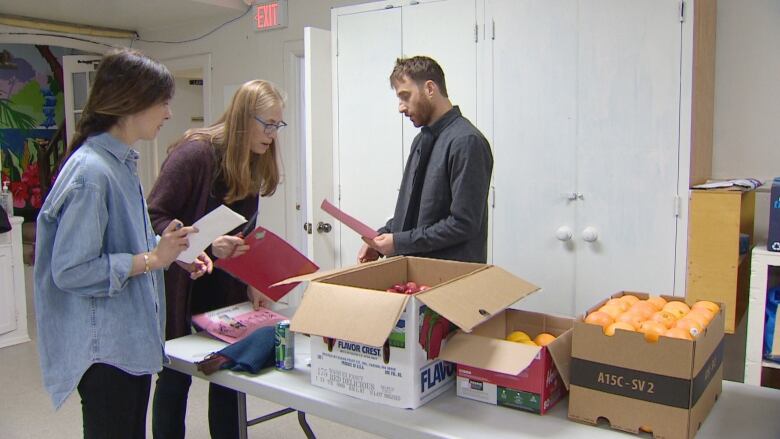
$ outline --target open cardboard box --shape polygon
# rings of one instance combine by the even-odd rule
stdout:
[[[571,358],[571,342],[573,319],[520,310],[508,309],[476,328],[470,333],[459,331],[448,340],[441,353],[441,359],[457,363],[456,391],[459,396],[489,403],[543,414],[552,407],[566,394],[569,384],[569,370]],[[553,335],[557,338],[545,347],[536,347],[505,340],[507,335],[519,329],[533,337],[544,331]]]
[[[582,318],[575,320],[573,329],[569,406],[569,419],[596,425],[600,418],[606,419],[614,429],[635,433],[643,426],[652,430],[654,437],[688,439],[694,437],[722,390],[724,312],[722,308],[706,328],[693,341],[663,337],[654,343],[645,341],[643,333],[617,330],[614,336],[605,336],[600,326],[585,323]],[[646,299],[648,294],[620,292],[611,297],[619,297],[628,293]],[[682,299],[678,297],[662,296],[668,301]],[[587,311],[596,311],[606,300]]]
[[[470,332],[479,325],[502,313],[507,307],[539,288],[497,267],[490,265],[411,257],[395,257],[333,271],[291,278],[284,282],[309,281],[302,303],[291,320],[291,330],[311,335],[311,378],[313,384],[363,399],[404,408],[416,408],[451,387],[454,380],[455,366],[438,358],[430,360],[418,340],[424,313],[428,308],[445,317],[464,332]],[[429,285],[431,289],[412,295],[406,295],[385,291],[395,284],[414,280],[418,285]],[[331,339],[329,344],[323,337]]]

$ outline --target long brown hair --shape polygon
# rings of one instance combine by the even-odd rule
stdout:
[[[169,152],[186,141],[199,140],[210,142],[215,149],[219,165],[216,174],[224,180],[227,190],[224,201],[229,204],[252,195],[270,196],[274,193],[280,180],[279,163],[276,138],[273,140],[267,152],[262,155],[250,153],[250,124],[256,124],[254,116],[277,106],[284,109],[285,93],[271,82],[263,80],[253,80],[243,84],[235,93],[229,106],[223,115],[211,127],[191,129],[169,147]]]
[[[89,136],[106,131],[116,124],[120,117],[132,115],[172,98],[175,88],[174,78],[164,65],[144,55],[139,51],[131,49],[119,49],[110,52],[103,57],[98,66],[88,99],[66,152],[66,160],[80,147]]]

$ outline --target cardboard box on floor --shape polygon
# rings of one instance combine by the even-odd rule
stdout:
[[[600,326],[585,323],[581,317],[575,321],[573,331],[569,405],[569,419],[594,424],[601,418],[605,418],[614,429],[637,433],[641,426],[646,426],[653,430],[654,437],[669,438],[693,438],[720,394],[722,390],[724,313],[722,308],[707,327],[693,341],[663,337],[654,343],[645,341],[642,333],[629,331],[617,330],[614,336],[605,336]],[[643,299],[648,297],[644,293],[622,292],[611,297],[618,297],[630,293]],[[592,312],[602,306],[606,300],[587,311]],[[682,299],[663,295],[666,300]]]
[[[471,333],[458,332],[448,340],[441,353],[441,359],[457,363],[456,391],[458,396],[494,404],[543,414],[552,407],[566,394],[569,384],[569,373],[573,319],[520,310],[508,309],[478,327]],[[536,347],[505,340],[508,333],[520,330],[533,337],[544,331],[556,336],[556,340],[544,347]]]
[[[293,278],[285,282],[310,281],[300,306],[291,320],[291,330],[311,335],[311,384],[366,400],[403,408],[418,408],[453,385],[455,366],[438,358],[430,360],[418,341],[424,310],[429,307],[466,332],[470,332],[478,325],[499,314],[513,303],[539,288],[512,275],[501,268],[489,265],[410,257],[396,257],[338,270]],[[406,295],[385,291],[395,284],[410,281],[433,288],[413,295]],[[330,349],[323,336],[334,340]]]

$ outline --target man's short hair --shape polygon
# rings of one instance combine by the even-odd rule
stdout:
[[[395,88],[395,83],[402,81],[404,76],[408,77],[419,85],[421,85],[429,80],[433,81],[437,86],[444,97],[448,97],[446,88],[444,72],[439,64],[431,58],[426,56],[416,56],[408,58],[397,58],[395,66],[390,76],[391,87]]]

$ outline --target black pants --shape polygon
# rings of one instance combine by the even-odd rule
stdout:
[[[185,435],[185,420],[189,388],[192,380],[191,376],[170,369],[165,368],[158,375],[153,402],[152,417],[152,427],[154,439],[183,439]],[[234,439],[239,437],[238,422],[237,392],[233,390],[211,383],[209,389],[209,407],[208,412],[210,436],[214,439]]]
[[[84,374],[78,386],[78,391],[81,397],[84,435],[84,439],[145,439],[146,425],[146,415],[149,397],[151,381],[151,375],[143,375],[137,376],[129,374],[115,367],[101,363],[92,365]]]

